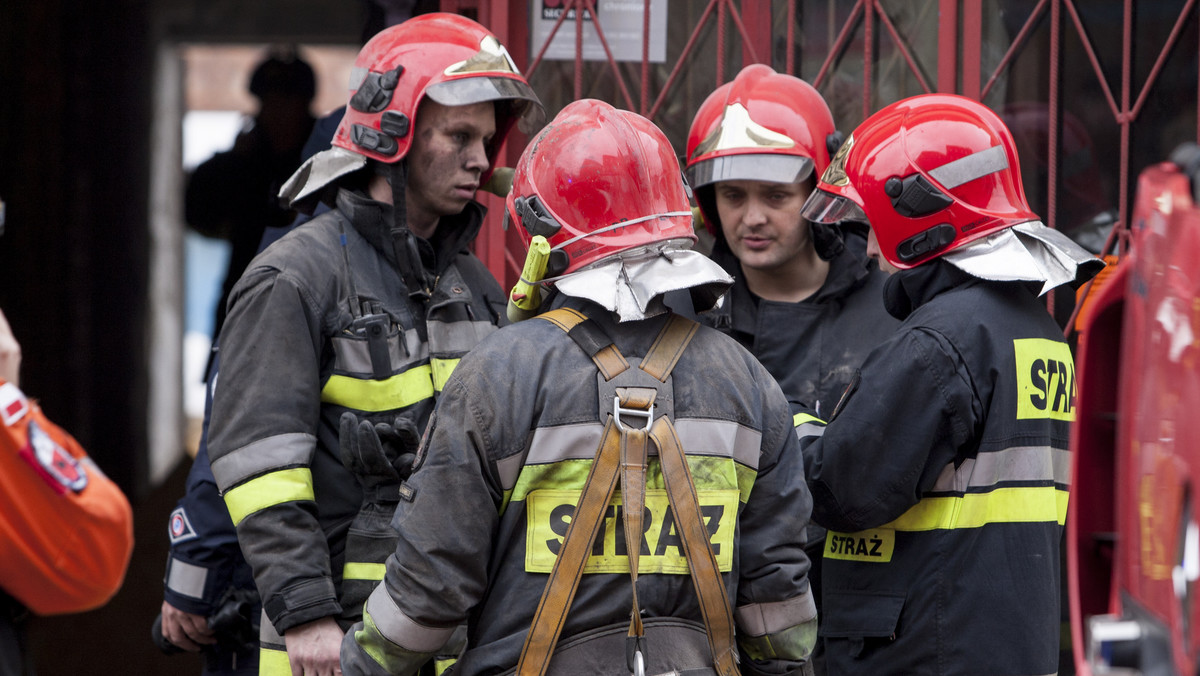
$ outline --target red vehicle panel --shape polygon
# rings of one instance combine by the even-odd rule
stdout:
[[[1128,253],[1092,305],[1081,330],[1077,361],[1078,382],[1077,421],[1072,434],[1072,500],[1067,522],[1069,595],[1077,673],[1197,674],[1200,640],[1200,585],[1200,371],[1200,207],[1196,205],[1194,179],[1200,179],[1200,148],[1191,146],[1174,155],[1189,171],[1170,161],[1147,168],[1139,178]]]

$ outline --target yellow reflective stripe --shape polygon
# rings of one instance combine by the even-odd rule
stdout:
[[[796,413],[793,417],[793,421],[794,427],[798,427],[803,424],[808,423],[816,423],[824,426],[826,422],[814,416],[804,413]]]
[[[457,658],[439,658],[435,660],[435,670],[436,676],[441,676],[451,667],[456,663]]]
[[[926,497],[898,519],[882,527],[902,531],[925,531],[939,529],[977,528],[992,523],[1056,522],[1064,525],[1069,493],[1053,486],[1037,487],[1017,487],[1001,488],[985,493],[972,493],[957,497]]]
[[[273,472],[246,482],[226,492],[224,496],[225,502],[235,526],[247,516],[262,509],[286,502],[315,499],[310,468],[302,467]]]
[[[432,358],[431,363],[432,381],[435,392],[441,392],[450,376],[461,358],[445,359]]]
[[[330,376],[322,391],[321,399],[323,403],[334,404],[361,411],[376,412],[406,407],[433,396],[434,392],[431,365],[425,364],[383,380],[363,379],[340,375]]]
[[[291,676],[292,672],[287,652],[263,647],[260,649],[259,662],[259,676]]]
[[[351,562],[347,562],[344,568],[343,579],[348,580],[363,580],[380,581],[385,577],[386,567],[385,563]]]

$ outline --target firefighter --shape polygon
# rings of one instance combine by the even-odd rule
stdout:
[[[815,641],[816,619],[802,543],[810,504],[786,399],[761,365],[728,337],[666,310],[663,294],[687,288],[697,309],[709,309],[732,280],[691,245],[695,239],[689,205],[675,153],[661,131],[643,117],[587,98],[570,104],[530,143],[517,165],[506,213],[529,247],[548,239],[549,312],[503,329],[462,359],[440,400],[393,521],[401,536],[385,577],[367,602],[364,618],[344,639],[341,665],[346,674],[410,674],[462,620],[470,620],[466,647],[455,674],[544,673],[735,673],[739,646],[742,673],[786,673],[803,667]]]
[[[700,315],[706,323],[734,337],[762,363],[781,386],[795,410],[831,411],[870,351],[891,333],[899,323],[882,306],[882,289],[886,276],[866,253],[866,227],[859,224],[830,225],[806,221],[799,210],[842,141],[825,101],[811,85],[796,77],[778,73],[764,64],[747,66],[733,80],[714,91],[699,108],[689,135],[686,172],[709,231],[716,238],[711,256],[736,280],[721,307]],[[825,530],[810,523],[807,550],[813,565],[809,575],[820,612],[820,568]],[[820,646],[813,667],[821,674]],[[808,418],[798,411],[796,422],[803,425]]]
[[[825,101],[815,89],[799,78],[778,73],[762,63],[744,68],[733,81],[718,88],[703,102],[690,128],[686,174],[704,217],[705,224],[715,238],[712,256],[735,280],[723,306],[703,316],[708,323],[733,337],[754,354],[777,380],[790,400],[824,412],[832,409],[868,352],[899,324],[882,307],[882,286],[886,276],[866,254],[866,227],[848,224],[840,228],[806,221],[799,210],[842,141]]]
[[[534,121],[542,107],[500,42],[478,23],[456,14],[425,14],[381,31],[362,48],[355,62],[348,106],[330,149],[311,157],[286,183],[281,194],[294,207],[311,211],[319,199],[333,208],[278,241],[257,257],[234,289],[221,339],[221,370],[215,389],[208,444],[212,471],[231,516],[262,600],[260,674],[335,674],[342,631],[360,618],[364,599],[382,574],[384,556],[394,548],[388,523],[400,480],[409,469],[417,438],[458,359],[500,324],[506,295],[468,247],[481,226],[483,209],[473,198],[517,120]]]
[[[815,520],[829,529],[824,555],[822,632],[830,674],[1050,674],[1058,671],[1060,552],[1068,494],[1068,435],[1074,415],[1074,371],[1071,350],[1039,297],[1057,286],[1087,280],[1102,264],[1062,234],[1043,225],[1025,202],[1014,140],[997,115],[978,102],[954,95],[930,94],[893,103],[864,121],[843,144],[804,206],[804,216],[815,223],[854,220],[871,224],[867,250],[890,275],[884,288],[887,310],[903,321],[895,334],[866,357],[859,384],[822,429],[802,439]]]

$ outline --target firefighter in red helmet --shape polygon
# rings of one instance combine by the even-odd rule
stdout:
[[[786,400],[761,365],[729,338],[668,311],[662,295],[687,289],[700,310],[712,306],[731,281],[717,265],[689,248],[694,239],[688,199],[674,150],[659,129],[638,115],[586,98],[568,105],[529,145],[516,167],[507,213],[527,242],[550,245],[547,312],[501,331],[466,356],[446,386],[395,515],[400,540],[383,582],[368,599],[363,620],[343,641],[342,666],[347,674],[410,674],[458,624],[469,617],[467,648],[454,668],[460,676],[501,673],[739,673],[772,675],[802,669],[815,641],[816,616],[807,581],[803,540],[810,502]]]
[[[736,280],[721,307],[701,315],[702,321],[726,333],[750,350],[776,379],[795,409],[810,408],[820,413],[831,411],[864,359],[899,323],[884,310],[881,291],[886,276],[866,254],[866,226],[858,223],[837,227],[805,220],[799,210],[842,140],[822,95],[805,81],[759,64],[746,67],[733,80],[714,91],[699,108],[689,136],[687,175],[709,230],[716,238],[711,256]],[[817,586],[825,531],[814,524],[809,527],[808,551],[814,567],[809,577]],[[797,425],[804,425],[807,416],[797,415]],[[821,674],[820,650],[814,665]],[[819,587],[814,592],[820,607]]]
[[[802,438],[815,519],[829,530],[824,556],[822,629],[829,673],[1055,674],[1059,656],[1060,549],[1068,495],[1068,432],[1075,413],[1072,351],[1038,297],[1056,286],[1087,280],[1103,264],[1061,234],[1044,226],[1026,205],[1012,136],[996,114],[980,103],[958,96],[934,94],[909,98],[886,107],[860,124],[834,157],[803,211],[813,222],[862,221],[871,224],[868,250],[891,274],[885,286],[886,308],[902,322],[896,333],[867,357],[858,387],[832,415],[822,433]]]
[[[474,200],[512,126],[539,114],[541,105],[495,35],[459,14],[425,14],[383,30],[362,47],[352,70],[348,106],[331,148],[312,157],[285,184],[281,195],[294,207],[311,212],[319,199],[333,208],[271,245],[247,270],[231,294],[228,319],[221,336],[221,371],[214,389],[209,442],[211,466],[262,599],[260,674],[335,674],[343,631],[361,617],[363,603],[380,576],[394,537],[388,525],[402,477],[411,469],[412,452],[448,377],[462,355],[499,325],[506,299],[497,282],[468,248],[482,223],[483,208]]]

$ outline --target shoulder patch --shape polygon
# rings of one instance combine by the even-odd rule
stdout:
[[[196,538],[198,535],[192,526],[183,507],[177,507],[171,514],[169,520],[169,535],[171,546],[181,542]]]
[[[4,383],[0,388],[0,416],[6,426],[11,426],[28,412],[29,408],[27,399],[18,387],[10,383]]]
[[[31,419],[28,426],[29,445],[21,451],[22,455],[46,481],[60,493],[70,490],[77,493],[83,490],[89,481],[84,466]]]

